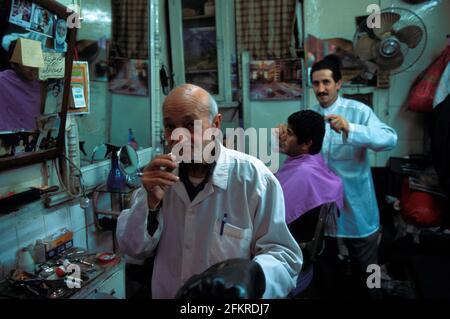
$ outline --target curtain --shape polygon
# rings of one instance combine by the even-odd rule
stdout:
[[[296,15],[295,11],[297,0],[236,0],[236,24],[237,46],[239,55],[244,51],[249,51],[253,59],[265,59],[296,58],[295,47],[294,31]]]
[[[119,57],[131,59],[148,59],[148,9],[147,0],[112,0],[112,50],[111,55],[114,57]]]

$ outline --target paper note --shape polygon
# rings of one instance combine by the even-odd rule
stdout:
[[[39,80],[45,80],[51,78],[64,78],[65,70],[65,59],[64,55],[60,53],[48,52],[43,52],[44,62],[44,67],[39,69]]]

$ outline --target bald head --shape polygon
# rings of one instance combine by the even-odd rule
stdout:
[[[163,113],[178,111],[183,112],[194,112],[204,116],[207,115],[211,122],[218,113],[218,108],[216,102],[208,92],[202,88],[192,84],[184,84],[173,89],[166,98],[163,104]]]

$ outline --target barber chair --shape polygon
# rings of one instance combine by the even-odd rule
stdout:
[[[305,213],[289,225],[289,228],[293,236],[297,241],[303,253],[303,263],[302,270],[298,276],[296,288],[290,293],[290,297],[296,297],[306,290],[312,282],[314,274],[314,270],[313,266],[323,251],[325,246],[324,237],[324,229],[327,218],[338,211],[335,202],[331,202],[322,205],[312,210]]]
[[[261,298],[265,290],[265,277],[262,268],[257,262],[240,258],[235,258],[222,261],[210,267],[202,273],[191,277],[177,292],[176,299],[181,299],[185,300],[192,299],[208,299],[212,300],[235,299],[257,299]]]

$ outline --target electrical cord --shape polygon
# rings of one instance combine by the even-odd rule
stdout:
[[[58,165],[54,159],[54,163],[57,174],[58,180],[60,184],[64,191],[66,191],[70,196],[74,198],[78,198],[83,195],[83,198],[87,198],[86,193],[85,185],[82,173],[79,167],[75,164],[64,154],[62,154],[65,160],[74,168],[79,172],[79,175],[74,175],[79,178],[80,190],[77,194],[72,193],[69,189],[64,183],[62,179],[62,175]]]
[[[80,207],[83,209],[85,221],[85,230],[86,250],[89,250],[89,236],[88,234],[90,225],[88,223],[87,209],[89,206],[89,200],[86,194],[85,184],[81,170],[78,166],[63,153],[64,158],[72,167],[76,169],[79,173],[78,178],[79,176],[80,192],[76,195],[71,193],[67,186],[66,186],[62,180],[62,177],[60,171],[56,162],[56,160],[54,160],[55,167],[60,185],[70,196],[74,198],[78,198],[82,197],[80,203]]]

